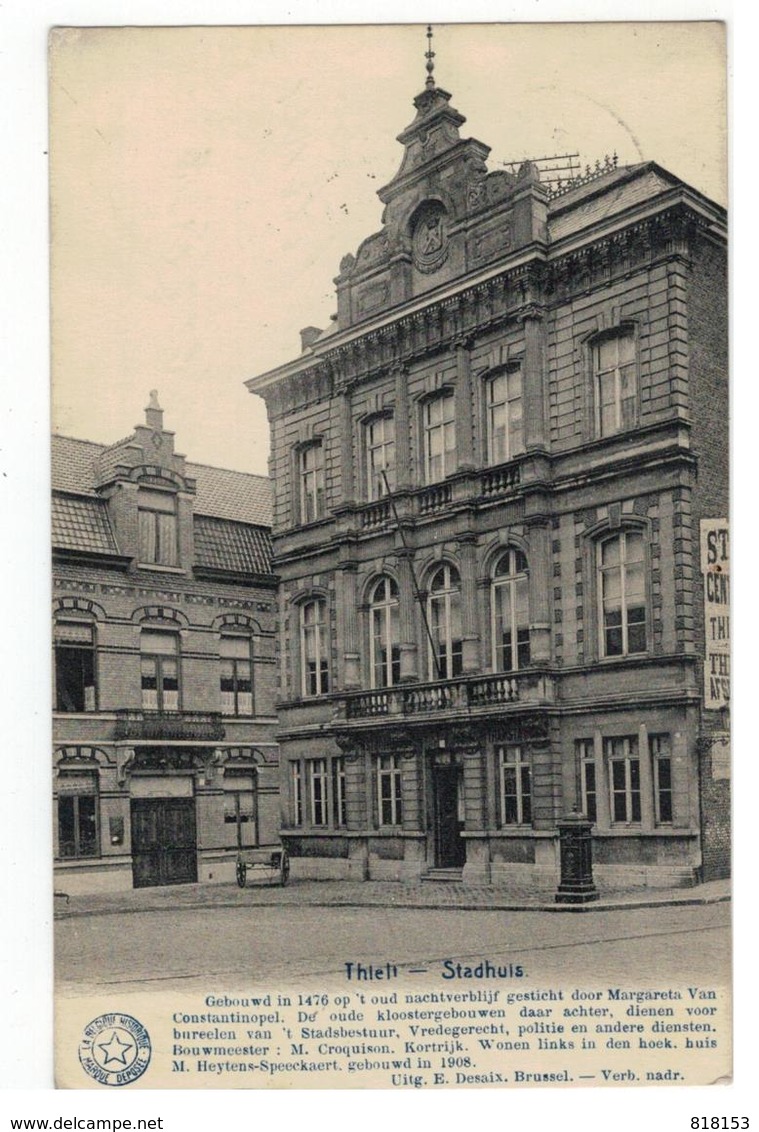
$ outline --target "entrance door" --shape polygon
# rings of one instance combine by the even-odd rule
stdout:
[[[433,774],[435,810],[435,862],[437,867],[446,868],[455,868],[463,866],[465,862],[465,843],[462,837],[463,823],[459,816],[461,773],[457,765],[433,767]]]
[[[192,883],[197,881],[195,802],[193,798],[132,799],[131,814],[133,872],[134,888],[140,887]]]

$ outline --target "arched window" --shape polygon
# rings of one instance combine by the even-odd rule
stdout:
[[[457,570],[449,564],[443,564],[436,570],[430,581],[427,607],[429,628],[432,641],[430,652],[430,679],[449,679],[462,673],[462,643],[460,578]]]
[[[370,600],[370,645],[372,686],[378,688],[398,684],[400,677],[399,621],[399,594],[397,584],[391,577],[386,576],[379,579],[373,588]]]
[[[300,622],[301,638],[302,692],[304,696],[315,696],[329,692],[329,666],[328,662],[329,644],[327,629],[325,602],[319,598],[305,602],[301,607]]]
[[[527,561],[521,550],[510,549],[498,559],[494,570],[491,605],[493,653],[493,666],[495,671],[509,672],[526,667],[530,660],[529,619],[529,603]]]
[[[643,653],[647,649],[646,626],[645,548],[642,532],[628,531],[603,540],[597,547],[598,594],[600,609],[600,655],[609,657]]]

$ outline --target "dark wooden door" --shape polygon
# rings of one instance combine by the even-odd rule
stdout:
[[[191,798],[168,798],[164,799],[134,799],[131,804],[132,853],[133,861],[133,884],[137,887],[192,883],[197,881],[195,800]]]
[[[458,868],[465,864],[465,843],[462,837],[463,824],[459,818],[460,769],[454,765],[434,768],[435,820],[435,830],[436,866],[443,868]]]

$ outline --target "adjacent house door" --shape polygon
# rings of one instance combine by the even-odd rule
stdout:
[[[131,800],[131,813],[133,876],[134,888],[140,887],[189,883],[197,882],[196,831],[195,798],[142,798]]]
[[[435,817],[435,866],[442,868],[461,868],[465,862],[465,842],[461,835],[464,825],[460,815],[461,769],[455,765],[433,767]]]

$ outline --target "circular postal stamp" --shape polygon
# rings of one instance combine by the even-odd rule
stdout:
[[[151,1045],[148,1031],[140,1022],[128,1014],[115,1012],[98,1016],[86,1026],[79,1047],[79,1059],[86,1073],[101,1084],[112,1086],[128,1085],[139,1078],[148,1067],[151,1056]]]

